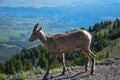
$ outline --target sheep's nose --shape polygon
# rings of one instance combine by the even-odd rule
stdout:
[[[31,38],[29,38],[29,41],[32,42]]]

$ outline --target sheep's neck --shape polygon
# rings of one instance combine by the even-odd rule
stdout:
[[[47,43],[47,41],[43,39],[40,39],[40,40],[45,46]]]
[[[39,38],[40,41],[45,45],[47,45],[47,35],[43,33]]]

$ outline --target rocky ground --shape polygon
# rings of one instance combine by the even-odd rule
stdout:
[[[115,58],[113,59],[108,59],[99,63],[100,64],[96,64],[96,71],[95,69],[94,75],[90,75],[90,70],[86,72],[84,72],[84,67],[82,66],[71,68],[70,71],[69,69],[65,75],[61,76],[60,75],[61,72],[57,72],[51,73],[50,72],[48,80],[120,80],[120,58]],[[39,75],[29,76],[25,79],[27,80],[42,80],[42,77],[45,75],[43,74],[37,74]]]

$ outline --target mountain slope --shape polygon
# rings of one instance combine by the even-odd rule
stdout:
[[[92,27],[89,28],[89,30],[93,36],[93,39],[91,47],[93,52],[96,54],[96,61],[101,61],[99,60],[105,59],[111,57],[118,57],[120,56],[119,52],[120,48],[119,38],[120,40],[120,20],[118,19],[117,19],[113,22],[109,21],[105,22],[97,23]],[[24,49],[21,53],[14,56],[8,61],[4,63],[1,64],[0,68],[0,72],[2,73],[13,74],[19,70],[24,70],[22,71],[30,70],[34,67],[41,67],[42,69],[46,69],[48,67],[48,63],[50,55],[47,49],[43,45],[39,45],[39,46],[25,50]],[[67,66],[84,65],[86,61],[86,57],[82,51],[80,50],[76,50],[78,51],[70,52],[70,53],[65,55],[66,61]],[[61,62],[60,57],[57,57],[53,64],[51,68],[55,68],[61,65],[59,63]],[[10,68],[8,68],[4,67],[6,66]]]
[[[119,50],[120,52],[120,41],[119,43],[120,39],[120,20],[118,19],[117,19],[113,22],[110,21],[98,23],[94,25],[92,31],[90,27],[89,30],[93,35],[93,40],[94,38],[93,42],[93,46],[95,49],[95,47],[99,48],[98,53],[97,51],[97,55],[101,54],[99,55],[104,56],[104,54],[108,54],[112,57],[120,57]],[[94,39],[95,38],[97,39]]]
[[[109,53],[110,56],[113,57],[120,57],[120,52],[119,54],[120,50],[120,38],[117,39],[112,41],[112,44],[106,47],[97,53],[97,54],[104,55],[104,54]]]

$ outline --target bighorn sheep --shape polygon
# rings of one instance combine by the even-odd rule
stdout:
[[[42,78],[45,79],[46,79],[49,73],[50,67],[56,56],[58,54],[62,56],[62,60],[63,70],[62,74],[65,74],[66,68],[64,56],[64,53],[76,50],[77,49],[83,49],[81,50],[85,51],[86,54],[88,58],[85,65],[85,71],[87,71],[88,63],[89,59],[93,60],[92,61],[91,73],[92,75],[95,69],[95,56],[91,50],[90,51],[90,46],[92,38],[92,37],[89,32],[88,32],[84,30],[78,30],[74,31],[64,34],[57,34],[53,36],[48,36],[42,31],[42,27],[41,26],[38,30],[37,27],[40,24],[36,23],[38,24],[35,24],[32,34],[29,40],[30,41],[32,42],[38,39],[42,41],[43,44],[47,47],[49,51],[52,55],[50,59],[47,71],[44,77]]]

